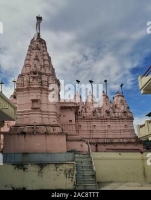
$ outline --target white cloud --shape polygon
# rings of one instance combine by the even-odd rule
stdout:
[[[0,65],[2,69],[1,78],[3,79],[9,77],[10,81],[5,87],[4,93],[9,97],[13,91],[13,83],[10,82],[20,73],[29,43],[35,32],[35,25],[36,21],[35,16],[39,14],[44,18],[41,27],[41,35],[46,40],[49,53],[58,77],[69,83],[75,83],[76,78],[87,84],[90,78],[97,83],[103,83],[104,79],[108,79],[108,95],[119,90],[119,85],[124,81],[124,87],[132,90],[133,82],[135,78],[131,71],[133,69],[142,62],[144,58],[150,50],[149,37],[146,32],[146,22],[151,20],[148,1],[137,1],[137,5],[135,0],[116,0],[116,2],[109,0],[96,0],[94,1],[86,0],[81,1],[77,0],[50,0],[49,2],[37,0],[23,1],[15,0],[11,2],[8,0],[1,0],[0,5],[0,19],[4,24],[4,34],[0,36]]]
[[[2,89],[3,94],[7,96],[9,99],[10,97],[10,95],[13,94],[14,88],[12,84],[10,82],[9,85],[5,86],[5,84]]]

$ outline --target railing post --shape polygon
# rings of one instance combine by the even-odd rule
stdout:
[[[92,155],[92,153],[90,145],[89,140],[86,142],[88,146],[88,151],[92,160],[93,169],[95,172],[96,173],[95,167]]]

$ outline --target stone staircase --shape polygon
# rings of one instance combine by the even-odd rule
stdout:
[[[94,169],[93,168],[93,164],[92,159],[90,155],[90,154],[75,153],[76,172],[76,190],[97,190],[96,175],[96,173]]]

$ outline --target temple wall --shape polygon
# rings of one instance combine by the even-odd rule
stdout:
[[[57,134],[43,135],[45,134],[37,135],[32,135],[34,134],[27,135],[23,135],[5,134],[4,137],[4,148],[3,152],[6,153],[25,153],[25,152],[29,153],[40,152],[38,153],[49,152],[65,152],[67,151],[66,144],[66,135],[62,134]]]
[[[81,151],[82,152],[88,152],[88,146],[85,141],[67,141],[67,149],[68,151],[73,150]]]
[[[0,134],[0,153],[2,151],[3,145],[3,136],[4,135]]]
[[[96,120],[92,119],[86,120],[79,119],[78,122],[78,129],[79,135],[80,135],[85,138],[90,137],[99,137],[106,138],[106,136],[113,138],[118,137],[122,137],[122,135],[126,138],[130,137],[134,137],[135,135],[134,131],[133,124],[132,120],[114,120],[110,119],[106,120]]]
[[[16,121],[5,121],[4,125],[1,129],[1,132],[8,132],[10,130],[10,126],[11,126],[15,125]]]
[[[149,153],[142,153],[144,154],[138,153],[110,153],[112,152],[105,153],[97,152],[93,152],[92,155],[94,162],[96,170],[96,176],[97,182],[128,182],[126,181],[133,182],[151,182],[151,165],[147,165],[147,160],[150,158],[146,156]]]
[[[97,147],[95,143],[92,143],[90,144],[92,152],[142,152],[143,150],[143,145],[141,144],[137,144],[131,143],[127,144],[123,143],[119,143],[113,144],[114,143],[101,144],[103,143],[99,144],[98,142]],[[86,143],[86,139],[85,141],[80,141],[80,140],[75,141],[70,139],[70,142],[68,139],[67,144],[67,149],[68,151],[72,149],[77,150],[83,152],[88,152],[88,147]]]
[[[133,143],[126,144],[124,143],[120,144],[116,144],[110,143],[112,144],[105,144],[107,145],[102,144],[98,144],[98,145],[99,146],[95,147],[95,151],[98,152],[142,152],[143,150],[143,145],[141,144],[136,144],[136,145]]]
[[[47,88],[47,90],[42,88],[37,87],[35,88],[30,88],[30,90],[25,89],[17,91],[17,123],[20,124],[58,124],[57,117],[57,113],[59,113],[59,111],[55,103],[50,101],[48,96],[49,92]]]
[[[75,124],[75,112],[71,109],[61,109],[61,113],[60,111],[61,115],[61,119],[60,117],[61,121],[61,124],[67,124],[72,123],[70,124]]]
[[[69,109],[67,108],[65,109],[61,109],[60,112],[61,117],[60,118],[61,126],[63,130],[64,131],[68,133],[70,135],[79,135],[76,133],[76,129],[75,126],[76,128],[75,119],[75,111],[70,108]]]

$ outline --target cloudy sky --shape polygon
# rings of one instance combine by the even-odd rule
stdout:
[[[40,14],[43,18],[41,26],[41,37],[46,40],[49,53],[58,78],[68,83],[76,84],[76,78],[86,85],[91,78],[97,84],[104,84],[104,80],[108,79],[108,92],[111,102],[114,95],[120,88],[121,83],[123,83],[123,92],[130,108],[134,115],[134,124],[140,124],[146,119],[145,115],[151,111],[150,105],[151,99],[151,95],[141,95],[138,85],[138,76],[143,74],[151,64],[151,34],[147,34],[147,22],[151,20],[151,1],[147,0],[70,0],[28,0],[24,1],[16,0],[0,0],[0,21],[3,22],[4,29],[4,33],[0,35],[0,78],[5,84],[3,88],[3,92],[8,98],[13,91],[13,86],[12,79],[16,79],[22,68],[28,46],[35,33],[36,16]]]

